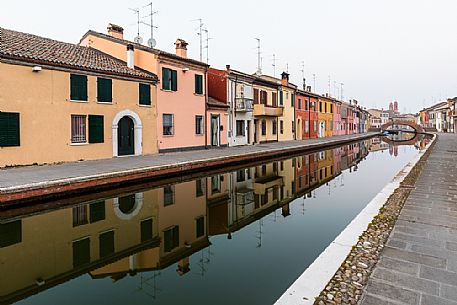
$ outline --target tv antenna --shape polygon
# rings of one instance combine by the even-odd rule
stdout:
[[[261,42],[260,38],[255,38],[256,41],[257,39],[258,44],[257,49],[257,53],[258,61],[257,72],[255,72],[259,75],[263,74],[262,73],[261,68]]]
[[[305,71],[305,62],[303,61],[302,60],[301,65],[302,78],[303,84],[303,90],[306,90],[306,86]]]
[[[317,74],[313,73],[313,89],[315,93],[316,91],[316,75]]]
[[[150,3],[144,6],[145,7],[150,7],[150,14],[147,15],[142,18],[145,18],[150,17],[150,23],[147,23],[142,21],[141,23],[145,25],[150,27],[151,35],[147,43],[150,48],[154,48],[157,44],[157,43],[154,37],[154,29],[158,28],[158,27],[154,25],[154,15],[158,13],[158,11],[154,11],[153,8],[153,4],[151,1]]]
[[[197,35],[199,35],[200,41],[200,62],[204,61],[203,60],[203,35],[202,33],[203,29],[203,25],[204,25],[201,18],[200,18],[192,20],[193,21],[197,21],[199,22],[199,26]]]
[[[276,77],[276,62],[277,60],[275,54],[273,54],[272,64],[273,70],[273,76]]]
[[[209,40],[214,39],[210,37],[209,36],[209,32],[207,28],[203,29],[204,33],[205,31],[206,37],[206,46],[204,47],[206,50],[206,63],[209,64]]]
[[[128,8],[132,11],[137,15],[137,35],[134,39],[134,42],[138,44],[141,44],[143,41],[142,37],[140,35],[140,12],[139,8]]]
[[[328,94],[331,95],[331,77],[329,74],[328,79]]]
[[[344,83],[340,83],[340,100],[343,101],[344,97],[343,93],[343,89]]]

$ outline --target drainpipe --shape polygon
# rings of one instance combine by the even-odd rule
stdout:
[[[207,122],[208,114],[207,116],[208,109],[207,105],[208,97],[208,80],[207,82],[208,74],[208,67],[206,67],[205,70],[205,110],[205,121],[204,125],[205,135],[205,149],[209,148],[208,147],[208,133],[207,135],[208,127],[208,120]],[[211,125],[211,122],[210,123]]]
[[[311,132],[311,119],[310,121],[311,108],[310,99],[308,99],[308,115],[309,113],[308,122],[308,139],[311,139],[310,134],[311,134],[310,130]],[[305,104],[306,106],[306,103]]]

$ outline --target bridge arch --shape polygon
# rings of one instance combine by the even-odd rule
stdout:
[[[410,121],[402,120],[392,120],[381,126],[381,130],[383,131],[386,130],[394,125],[399,125],[408,126],[412,128],[418,133],[424,133],[424,129],[419,125],[414,122]]]

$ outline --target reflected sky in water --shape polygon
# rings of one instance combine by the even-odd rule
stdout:
[[[169,185],[117,195],[113,198],[100,198],[59,209],[36,211],[31,216],[26,209],[13,219],[4,219],[0,225],[0,303],[41,304],[272,304],[366,205],[424,146],[424,142],[413,145],[392,146],[378,138],[294,158],[285,159]]]

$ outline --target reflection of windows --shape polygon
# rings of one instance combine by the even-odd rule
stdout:
[[[77,241],[73,241],[72,247],[73,249],[73,267],[77,267],[90,263],[90,238],[89,237]]]
[[[272,135],[276,135],[277,133],[277,121],[275,120],[273,120],[272,125]]]
[[[109,231],[107,232],[101,233],[99,236],[99,246],[100,252],[99,254],[100,258],[105,257],[115,252],[114,243],[114,231]]]
[[[265,176],[266,175],[266,171],[267,169],[266,165],[262,165],[262,176]]]
[[[135,206],[135,194],[130,194],[132,195],[122,196],[124,197],[119,197],[119,208],[121,212],[125,214],[129,214],[134,210]]]
[[[149,241],[153,239],[153,229],[152,224],[153,226],[153,220],[151,219],[147,219],[142,221],[141,221],[140,225],[141,233],[141,242],[144,242]]]
[[[164,250],[165,252],[169,252],[173,250],[175,248],[179,246],[179,226],[174,226],[174,227],[165,231],[164,232]]]
[[[196,237],[198,238],[204,235],[205,233],[205,225],[204,216],[202,216],[196,219]]]
[[[203,180],[201,179],[197,179],[196,182],[196,197],[199,197],[204,195],[203,182]]]
[[[22,240],[22,225],[21,220],[17,220],[17,221],[10,222],[2,224],[0,224],[0,248],[10,246],[21,242]]]
[[[261,123],[262,135],[265,136],[266,134],[266,120],[262,120]]]
[[[105,201],[98,201],[100,202],[91,203],[89,207],[90,211],[90,222],[92,223],[106,219],[105,218]]]
[[[87,224],[88,223],[87,206],[88,205],[79,205],[81,206],[74,207],[72,211],[73,211],[73,227],[74,227]]]
[[[278,167],[277,164],[278,166],[277,162],[273,162],[273,170],[276,174]]]
[[[240,182],[245,181],[246,177],[245,176],[245,171],[244,169],[242,170],[238,170],[237,173],[237,182]]]
[[[221,191],[221,183],[220,176],[212,176],[211,179],[211,187],[212,193],[220,193]]]
[[[172,185],[168,185],[163,188],[164,194],[164,206],[168,206],[169,205],[174,204],[174,186]]]
[[[245,136],[245,121],[243,120],[236,120],[236,136]]]

